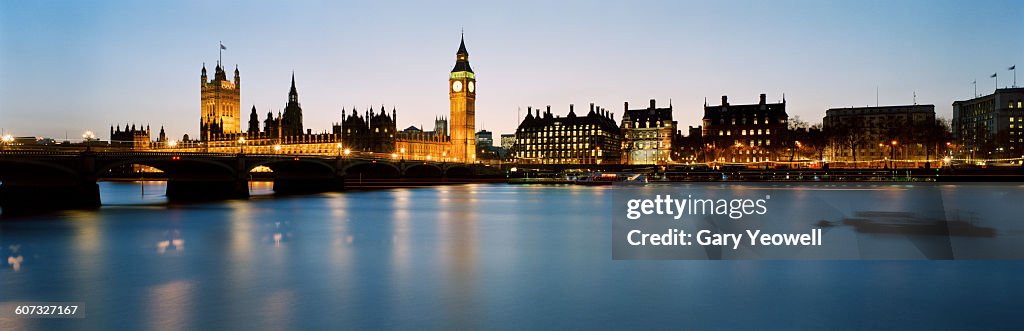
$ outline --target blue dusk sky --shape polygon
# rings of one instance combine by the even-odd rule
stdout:
[[[342,108],[397,107],[399,127],[427,125],[430,130],[435,116],[448,114],[447,76],[455,61],[460,29],[464,29],[472,66],[478,75],[477,127],[500,133],[514,133],[518,108],[552,106],[554,113],[565,114],[571,102],[584,109],[591,101],[621,115],[624,101],[641,107],[653,98],[662,106],[672,100],[679,126],[699,125],[705,98],[714,105],[726,94],[732,103],[755,103],[762,92],[773,102],[786,96],[788,113],[811,123],[820,122],[826,108],[875,105],[877,88],[880,105],[911,104],[915,92],[918,103],[935,105],[938,116],[950,118],[952,101],[973,97],[975,79],[979,94],[991,93],[997,81],[989,76],[997,72],[1000,87],[1013,83],[1009,66],[1024,64],[1024,2],[1020,1],[515,1],[496,2],[478,1],[280,1],[0,1],[0,128],[16,135],[79,137],[86,129],[98,132],[103,140],[110,125],[129,122],[165,126],[170,136],[196,135],[200,110],[199,77],[203,62],[212,73],[220,40],[228,47],[222,56],[229,70],[240,67],[242,116],[245,120],[254,104],[262,120],[266,113],[283,109],[294,70],[306,127],[320,132],[339,120]]]

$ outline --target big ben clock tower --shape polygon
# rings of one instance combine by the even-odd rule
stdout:
[[[468,55],[464,41],[461,37],[459,50],[456,55],[456,64],[451,72],[449,80],[450,108],[450,133],[452,145],[452,156],[456,158],[452,161],[470,163],[475,162],[476,151],[475,128],[475,96],[476,90],[475,75],[469,64]]]

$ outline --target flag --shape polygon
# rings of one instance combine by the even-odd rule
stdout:
[[[226,46],[224,46],[221,42],[220,47],[221,50],[225,50],[227,49]]]
[[[1009,66],[1008,70],[1015,70],[1015,65],[1014,65],[1010,67]]]
[[[991,78],[995,78],[997,77],[997,73],[993,73],[990,77]]]

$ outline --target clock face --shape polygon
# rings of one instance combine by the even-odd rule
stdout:
[[[460,92],[462,89],[463,85],[461,81],[455,81],[452,85],[452,87],[453,91],[458,92]]]
[[[473,92],[475,91],[475,83],[471,81],[468,84],[468,91],[472,93]]]

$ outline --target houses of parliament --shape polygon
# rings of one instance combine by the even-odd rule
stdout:
[[[240,73],[236,65],[232,81],[228,77],[221,62],[215,65],[213,78],[209,80],[205,63],[200,75],[201,105],[199,137],[190,138],[186,135],[182,141],[166,144],[167,148],[227,152],[241,150],[250,153],[295,153],[328,154],[355,152],[384,153],[410,160],[431,160],[445,162],[476,162],[475,115],[476,80],[469,62],[469,53],[461,37],[454,67],[448,78],[450,113],[447,118],[437,117],[433,131],[412,127],[399,131],[397,124],[397,110],[393,108],[389,112],[383,107],[369,107],[362,111],[355,107],[341,110],[341,121],[332,124],[331,130],[315,133],[303,125],[303,115],[294,73],[284,109],[276,114],[269,110],[261,121],[255,105],[250,111],[247,130],[242,131],[241,104],[241,82]]]

